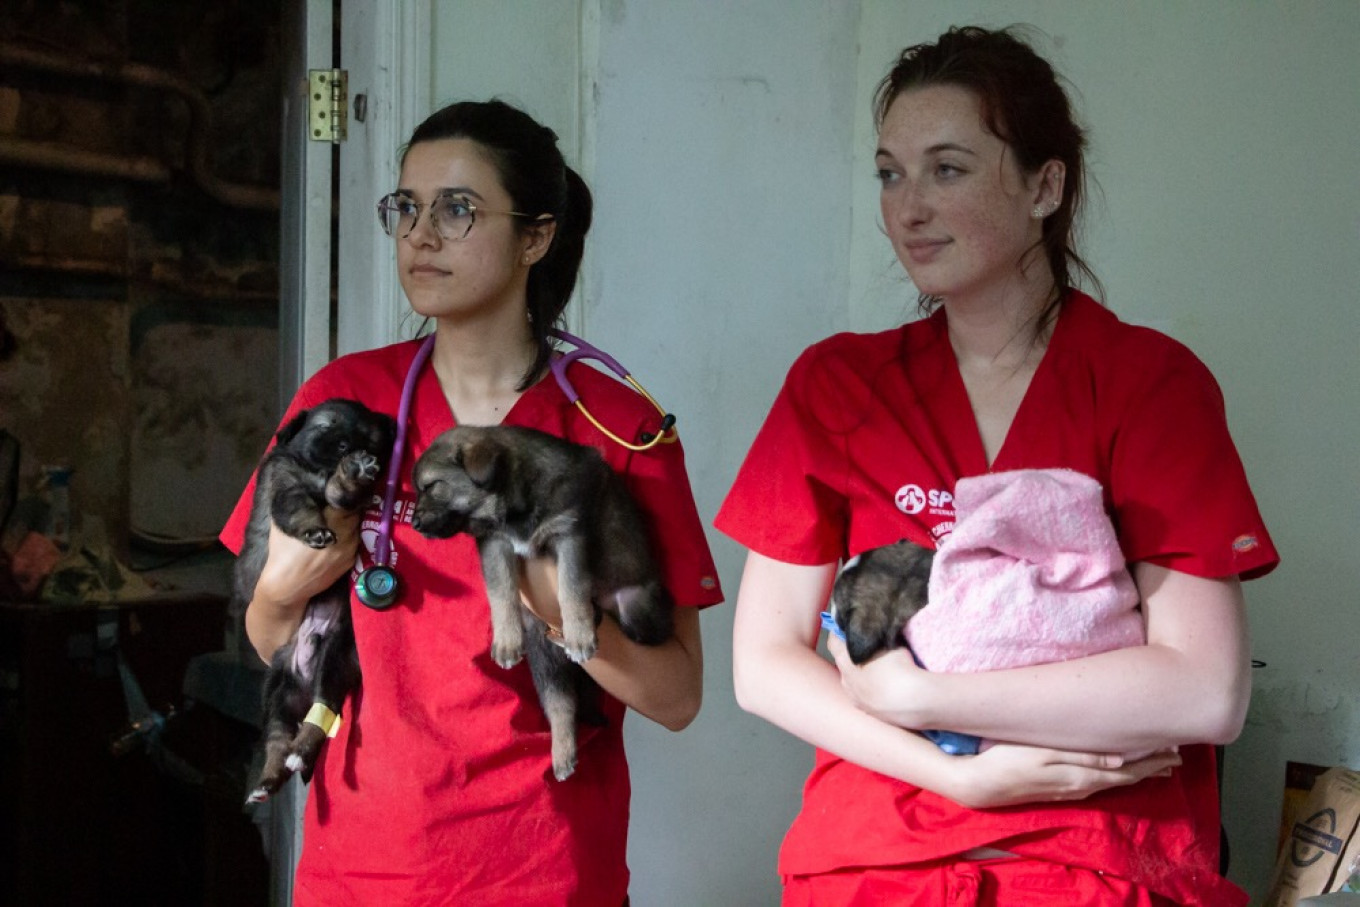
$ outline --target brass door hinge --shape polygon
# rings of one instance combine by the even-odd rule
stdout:
[[[311,141],[326,141],[338,144],[347,138],[347,71],[339,69],[325,70],[309,70],[309,132]]]

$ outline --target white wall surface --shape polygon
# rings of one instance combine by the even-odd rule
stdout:
[[[429,0],[432,13],[432,110],[456,100],[484,100],[495,96],[522,108],[557,132],[564,148],[574,152],[579,143],[578,132],[580,49],[580,6],[579,0]]]
[[[731,4],[685,0],[678,2],[604,3],[601,27],[593,183],[598,205],[592,294],[585,301],[585,329],[607,349],[614,350],[677,417],[700,514],[710,522],[793,357],[807,344],[843,326],[849,228],[850,98],[854,88],[854,6],[807,0],[764,0]],[[731,541],[709,532],[729,603],[703,614],[706,683],[704,708],[694,726],[676,736],[642,720],[631,720],[627,740],[634,776],[634,810],[630,854],[634,902],[640,906],[766,905],[778,902],[775,860],[779,841],[796,811],[803,779],[811,765],[810,748],[736,708],[731,687],[731,623],[743,553]]]
[[[1276,573],[1247,587],[1258,668],[1248,728],[1228,754],[1225,815],[1233,845],[1233,877],[1259,897],[1270,876],[1285,760],[1360,765],[1360,671],[1353,614],[1360,581],[1360,486],[1352,453],[1360,447],[1360,61],[1360,5],[1349,0],[1288,4],[1223,0],[1100,5],[1074,0],[929,0],[828,3],[817,0],[582,0],[578,3],[480,0],[434,5],[434,101],[499,95],[519,102],[563,134],[596,193],[597,215],[575,324],[625,362],[679,418],[700,513],[711,520],[791,360],[807,344],[839,329],[878,330],[911,316],[915,299],[879,230],[868,113],[872,88],[901,46],[934,37],[950,24],[1028,22],[1042,29],[1040,48],[1075,85],[1075,102],[1090,131],[1094,195],[1085,251],[1122,318],[1156,326],[1189,344],[1217,375],[1227,398],[1230,423],[1284,562]],[[775,903],[775,850],[798,804],[810,749],[735,708],[730,691],[731,603],[704,614],[706,705],[695,726],[676,736],[633,716],[627,734],[635,784],[631,858],[638,906]],[[737,591],[743,552],[714,532],[711,538],[729,601]]]

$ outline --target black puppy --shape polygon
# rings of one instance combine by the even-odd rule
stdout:
[[[862,664],[879,651],[904,646],[903,632],[909,620],[927,604],[927,591],[934,551],[903,539],[894,544],[868,550],[847,561],[836,578],[831,595],[831,613],[844,635],[848,654],[854,664]]]
[[[244,614],[266,560],[271,521],[287,534],[319,549],[334,543],[336,537],[324,520],[326,507],[357,512],[368,503],[381,465],[376,455],[387,455],[395,433],[395,421],[354,401],[335,398],[300,413],[277,433],[276,444],[261,463],[242,550],[235,566],[233,612],[238,619]],[[275,652],[264,685],[264,768],[246,802],[265,801],[296,771],[309,781],[320,747],[335,721],[347,693],[358,685],[360,676],[349,609],[347,578],[341,578],[329,589],[311,600],[294,640]]]
[[[594,687],[579,664],[596,653],[599,609],[612,613],[628,638],[648,646],[662,643],[673,634],[673,601],[660,581],[644,522],[624,483],[596,450],[529,428],[459,426],[437,437],[416,463],[413,474],[417,500],[412,526],[427,537],[446,538],[463,531],[476,539],[492,614],[492,658],[508,668],[527,654],[534,682],[552,730],[554,775],[560,780],[569,776],[577,765],[575,727],[581,691]],[[521,604],[518,580],[522,557],[552,557],[557,563],[562,625],[558,640]]]

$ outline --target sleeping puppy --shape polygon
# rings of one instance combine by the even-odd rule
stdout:
[[[868,550],[847,561],[836,578],[831,595],[831,613],[844,635],[847,651],[853,663],[862,664],[879,651],[905,646],[903,632],[909,620],[927,604],[927,591],[934,551],[905,540],[893,544]]]
[[[576,764],[575,724],[580,691],[594,687],[579,664],[593,656],[597,646],[596,628],[600,610],[611,612],[627,637],[646,646],[664,643],[673,633],[673,602],[660,581],[644,522],[624,483],[596,450],[529,428],[459,426],[439,436],[416,462],[413,475],[417,499],[412,526],[427,537],[446,538],[465,531],[476,540],[491,610],[493,660],[508,668],[527,654],[534,682],[552,731],[553,772],[560,781],[572,774]],[[556,560],[562,618],[560,640],[550,639],[546,627],[521,604],[518,581],[522,558],[546,556]]]
[[[830,609],[832,617],[844,638],[848,654],[855,665],[864,664],[879,651],[907,646],[904,632],[908,623],[928,602],[928,585],[935,552],[903,539],[897,543],[865,551],[845,563],[833,586]],[[925,737],[949,754],[976,754],[985,744],[979,737],[945,730],[920,730]]]
[[[326,507],[355,512],[368,504],[380,466],[377,456],[391,450],[396,421],[353,401],[335,398],[300,413],[277,433],[276,444],[261,463],[244,541],[234,572],[233,615],[242,618],[266,561],[271,521],[287,534],[319,549],[334,543],[336,537],[324,520]],[[311,600],[294,640],[275,653],[264,684],[264,768],[246,802],[265,801],[296,771],[309,781],[319,751],[348,692],[358,685],[360,677],[349,610],[348,577],[342,577],[329,589]]]

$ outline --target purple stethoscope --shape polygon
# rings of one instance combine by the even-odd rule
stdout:
[[[573,350],[554,356],[550,364],[550,371],[567,399],[605,436],[629,450],[645,451],[661,443],[671,443],[678,439],[674,427],[676,421],[616,359],[578,337],[553,328],[549,335],[574,346]],[[388,562],[391,551],[392,523],[411,406],[418,377],[434,346],[435,334],[430,334],[419,347],[405,377],[398,410],[396,436],[387,467],[388,475],[374,550],[374,563],[360,573],[355,582],[355,593],[361,604],[376,610],[385,610],[396,603],[399,593],[399,582],[394,569]],[[588,411],[566,373],[570,364],[582,358],[597,360],[631,386],[662,415],[657,433],[643,433],[637,444],[626,441],[605,427]]]

